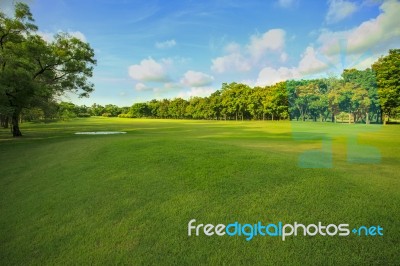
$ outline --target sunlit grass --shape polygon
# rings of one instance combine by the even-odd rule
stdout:
[[[6,130],[0,131],[0,265],[21,264],[196,264],[290,264],[395,264],[398,260],[400,240],[400,178],[399,173],[400,143],[398,126],[375,127],[370,130],[360,126],[313,123],[196,121],[92,118],[45,124],[22,124],[23,139],[12,139]],[[303,237],[290,237],[284,242],[278,238],[256,237],[248,242],[242,237],[187,237],[187,222],[193,218],[202,223],[259,222],[346,223],[356,226],[381,224],[385,229],[383,237]],[[332,137],[333,168],[321,169],[299,168],[298,156],[305,150],[321,148],[320,135]],[[358,143],[372,145],[380,151],[381,159],[378,164],[352,164],[347,161],[347,137],[357,131],[360,137]],[[78,131],[113,131],[127,131],[126,135],[73,135]]]

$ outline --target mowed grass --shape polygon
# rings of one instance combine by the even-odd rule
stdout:
[[[387,265],[400,263],[400,126],[373,126],[320,123],[195,121],[90,118],[47,124],[22,124],[23,138],[13,140],[6,129],[0,131],[0,265],[56,264],[60,265],[115,264],[144,265],[243,264],[293,264],[297,265],[336,264],[345,265],[366,264]],[[316,223],[331,224],[349,223],[350,227],[379,225],[384,228],[384,236],[306,236],[288,237],[284,242],[278,237],[256,237],[247,242],[244,236],[187,236],[187,223],[195,218],[197,223],[226,224],[237,221],[241,223],[278,223]],[[321,148],[321,138],[332,138],[333,168],[299,168],[299,157],[304,151]],[[374,146],[380,152],[380,163],[348,163],[347,158],[348,136],[356,136],[358,143]],[[106,131],[110,130],[127,131],[126,135],[73,135],[77,131]]]

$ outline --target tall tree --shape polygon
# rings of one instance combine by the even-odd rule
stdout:
[[[379,122],[381,115],[381,111],[378,94],[377,89],[377,85],[376,76],[374,72],[371,68],[368,68],[364,70],[349,69],[345,69],[342,74],[342,78],[346,83],[350,82],[356,85],[361,88],[365,89],[368,93],[369,103],[369,109],[365,111],[367,112],[366,122],[368,123],[374,116],[377,123]]]
[[[386,117],[384,124],[389,119],[393,111],[400,107],[400,49],[391,49],[387,55],[378,59],[378,61],[373,64],[372,67],[376,74],[378,89],[379,100],[381,105],[382,110]]]
[[[75,93],[82,97],[88,96],[93,90],[93,85],[87,79],[92,76],[93,67],[96,63],[93,49],[86,43],[65,33],[56,34],[53,42],[49,43],[45,41],[36,33],[37,27],[33,24],[34,20],[28,6],[18,2],[15,6],[15,15],[11,18],[0,12],[0,103],[12,109],[11,115],[12,133],[14,137],[22,136],[19,126],[19,118],[23,109],[35,107],[35,103],[45,100],[49,100],[68,91]]]

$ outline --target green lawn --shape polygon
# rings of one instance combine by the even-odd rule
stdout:
[[[12,140],[8,130],[0,130],[0,265],[55,264],[61,265],[114,264],[188,265],[199,264],[294,264],[298,265],[321,264],[371,264],[384,265],[400,263],[400,126],[390,125],[384,127],[374,126],[322,123],[193,121],[125,119],[112,118],[91,118],[46,124],[22,123],[23,138]],[[255,237],[249,242],[242,236],[187,236],[187,226],[190,219],[196,219],[198,223],[226,224],[237,221],[241,223],[272,222],[295,223],[347,223],[351,226],[380,225],[384,228],[384,236],[306,236],[288,237],[284,242],[278,237]],[[300,168],[298,160],[305,150],[321,148],[321,141],[315,138],[333,138],[332,146],[333,158],[332,168]],[[380,163],[350,163],[346,160],[349,135],[359,136],[358,143],[373,145],[380,153]],[[100,131],[116,130],[127,131],[126,135],[73,135],[77,131]],[[358,155],[367,155],[361,150]]]

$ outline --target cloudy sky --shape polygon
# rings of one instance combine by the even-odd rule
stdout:
[[[66,31],[90,43],[95,50],[98,62],[92,80],[96,89],[90,98],[78,100],[71,96],[71,100],[78,104],[111,103],[128,107],[134,102],[147,101],[152,99],[199,96],[206,96],[220,88],[223,82],[240,82],[255,86],[269,85],[282,80],[319,77],[337,75],[344,68],[356,67],[363,70],[391,48],[400,48],[400,2],[396,0],[381,1],[377,0],[269,0],[205,0],[201,1],[183,0],[166,1],[160,0],[24,0],[30,5],[41,35],[49,41],[54,33]],[[10,12],[13,0],[0,0],[0,8],[6,12]]]

